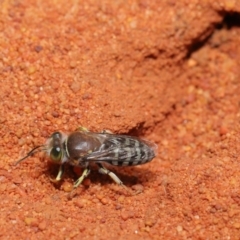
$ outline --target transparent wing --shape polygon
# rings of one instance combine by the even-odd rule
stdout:
[[[99,162],[103,161],[108,162],[114,165],[123,165],[141,164],[149,161],[153,159],[156,155],[157,146],[155,144],[148,141],[133,137],[123,135],[103,134],[106,136],[104,140],[100,149],[87,155],[83,159],[83,161],[94,161]]]

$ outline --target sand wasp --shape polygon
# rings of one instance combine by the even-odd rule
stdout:
[[[64,172],[64,166],[67,164],[74,166],[80,167],[84,169],[82,174],[75,182],[73,186],[75,188],[79,186],[82,182],[90,173],[90,165],[93,161],[97,165],[101,174],[106,174],[112,178],[117,184],[124,186],[122,181],[112,172],[107,169],[103,164],[106,163],[116,166],[130,166],[143,164],[151,161],[156,156],[157,150],[157,145],[151,142],[139,138],[126,135],[119,135],[113,134],[105,130],[99,133],[89,131],[85,128],[82,127],[77,130],[69,134],[65,134],[61,132],[55,132],[49,137],[44,145],[37,146],[30,151],[27,155],[16,162],[17,164],[38,152],[45,152],[50,157],[51,161],[60,165],[58,174],[55,181],[61,180]]]

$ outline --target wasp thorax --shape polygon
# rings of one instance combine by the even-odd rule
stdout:
[[[79,159],[84,156],[98,149],[101,145],[100,141],[97,138],[85,133],[86,132],[73,132],[75,133],[70,134],[68,138],[66,147],[68,152],[69,157],[72,159]]]

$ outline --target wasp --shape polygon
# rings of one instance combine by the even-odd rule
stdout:
[[[54,181],[61,181],[64,172],[64,168],[66,164],[83,168],[84,169],[82,174],[74,183],[73,188],[77,188],[90,173],[90,166],[93,161],[98,167],[99,173],[108,175],[114,181],[118,184],[124,186],[122,181],[117,176],[117,175],[107,169],[103,164],[106,163],[116,166],[130,166],[144,164],[151,161],[157,155],[157,145],[151,142],[139,138],[126,135],[117,135],[105,130],[99,133],[92,132],[82,127],[77,130],[69,134],[67,134],[60,132],[55,132],[49,137],[44,145],[34,147],[27,155],[16,162],[16,165],[31,156],[38,152],[45,152],[49,157],[51,161],[60,165],[58,173]]]

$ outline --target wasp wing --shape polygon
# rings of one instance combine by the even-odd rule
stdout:
[[[83,157],[83,161],[91,161],[100,162],[104,161],[114,165],[120,166],[125,165],[125,166],[132,165],[136,165],[145,163],[151,161],[156,155],[157,146],[155,144],[145,140],[134,137],[127,136],[123,135],[105,134],[101,134],[102,136],[104,135],[105,137],[99,150],[93,152]]]

